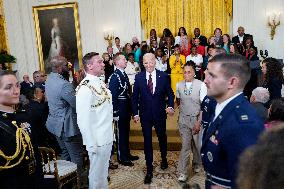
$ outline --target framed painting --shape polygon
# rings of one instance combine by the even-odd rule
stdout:
[[[35,23],[36,36],[40,67],[41,70],[48,74],[51,72],[51,67],[50,60],[54,57],[59,55],[64,57],[73,65],[74,71],[78,71],[82,65],[82,52],[80,36],[80,32],[78,14],[78,7],[77,3],[66,3],[64,4],[57,4],[53,5],[37,6],[33,7],[33,15]]]

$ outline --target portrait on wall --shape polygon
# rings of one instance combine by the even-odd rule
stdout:
[[[50,61],[53,57],[58,56],[62,56],[66,58],[72,65],[75,71],[79,70],[82,64],[82,51],[80,39],[80,34],[78,14],[78,7],[77,3],[68,3],[64,4],[60,4],[43,6],[39,6],[33,7],[33,13],[35,24],[36,35],[38,51],[39,57],[40,69],[44,71],[48,74],[51,72],[51,66]]]

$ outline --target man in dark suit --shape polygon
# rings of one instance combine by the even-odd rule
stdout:
[[[232,39],[232,43],[236,45],[238,49],[239,54],[240,53],[242,52],[245,45],[244,44],[245,40],[250,37],[251,38],[253,38],[253,36],[249,34],[246,34],[244,33],[245,31],[244,27],[240,26],[239,26],[237,31],[238,33],[238,35],[234,36]]]
[[[144,183],[149,185],[152,181],[153,173],[153,166],[152,164],[153,160],[152,137],[152,127],[154,126],[158,137],[162,161],[161,164],[162,171],[168,167],[167,158],[167,147],[166,124],[166,118],[167,114],[172,115],[174,114],[174,95],[172,90],[168,81],[168,76],[163,72],[154,69],[156,63],[154,54],[150,53],[146,53],[143,57],[143,63],[146,70],[136,75],[135,80],[132,98],[132,103],[134,119],[135,123],[139,122],[141,117],[141,124],[144,137],[144,150],[146,162],[147,169],[147,173],[145,177]]]
[[[138,156],[134,156],[130,154],[129,143],[130,119],[131,121],[131,106],[130,95],[131,89],[128,77],[124,70],[127,66],[127,62],[125,56],[118,52],[114,57],[114,61],[116,68],[115,72],[110,76],[109,87],[112,95],[113,111],[113,116],[114,120],[117,124],[116,132],[117,154],[118,161],[121,165],[128,166],[133,166],[132,161],[140,159]]]
[[[207,40],[207,38],[206,37],[201,35],[200,33],[200,29],[199,28],[195,28],[194,31],[194,35],[195,37],[193,38],[198,38],[200,41],[200,45],[203,46],[207,46],[208,45]]]
[[[28,75],[24,75],[23,78],[23,82],[20,83],[21,87],[20,94],[22,94],[26,96],[29,92],[30,91],[31,91],[33,87],[33,83],[29,80],[29,76]]]

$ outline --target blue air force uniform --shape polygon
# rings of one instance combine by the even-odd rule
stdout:
[[[211,185],[217,185],[226,188],[236,188],[235,181],[237,174],[236,172],[238,164],[238,159],[241,153],[249,146],[255,144],[259,135],[263,130],[264,124],[242,93],[228,103],[225,107],[210,125],[204,135],[201,153],[203,163],[206,174],[206,189],[211,189]]]
[[[131,90],[129,81],[128,77],[125,72],[119,69],[116,69],[112,75],[110,76],[109,83],[109,88],[112,94],[113,108],[113,113],[114,111],[113,117],[119,117],[119,118],[116,130],[116,137],[118,156],[118,160],[121,161],[129,161],[130,152],[129,145],[129,133],[130,129],[131,109],[130,92]]]
[[[207,96],[205,96],[201,104],[202,118],[201,123],[202,129],[203,127],[203,132],[206,133],[208,127],[210,122],[211,122],[215,114],[215,108],[217,103],[215,99],[211,97]],[[204,135],[203,136],[204,138]]]

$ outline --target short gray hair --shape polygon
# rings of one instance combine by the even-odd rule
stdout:
[[[270,95],[268,89],[262,87],[258,87],[256,88],[252,91],[252,95],[255,96],[255,101],[257,102],[264,103],[268,102],[268,101],[270,97]]]

